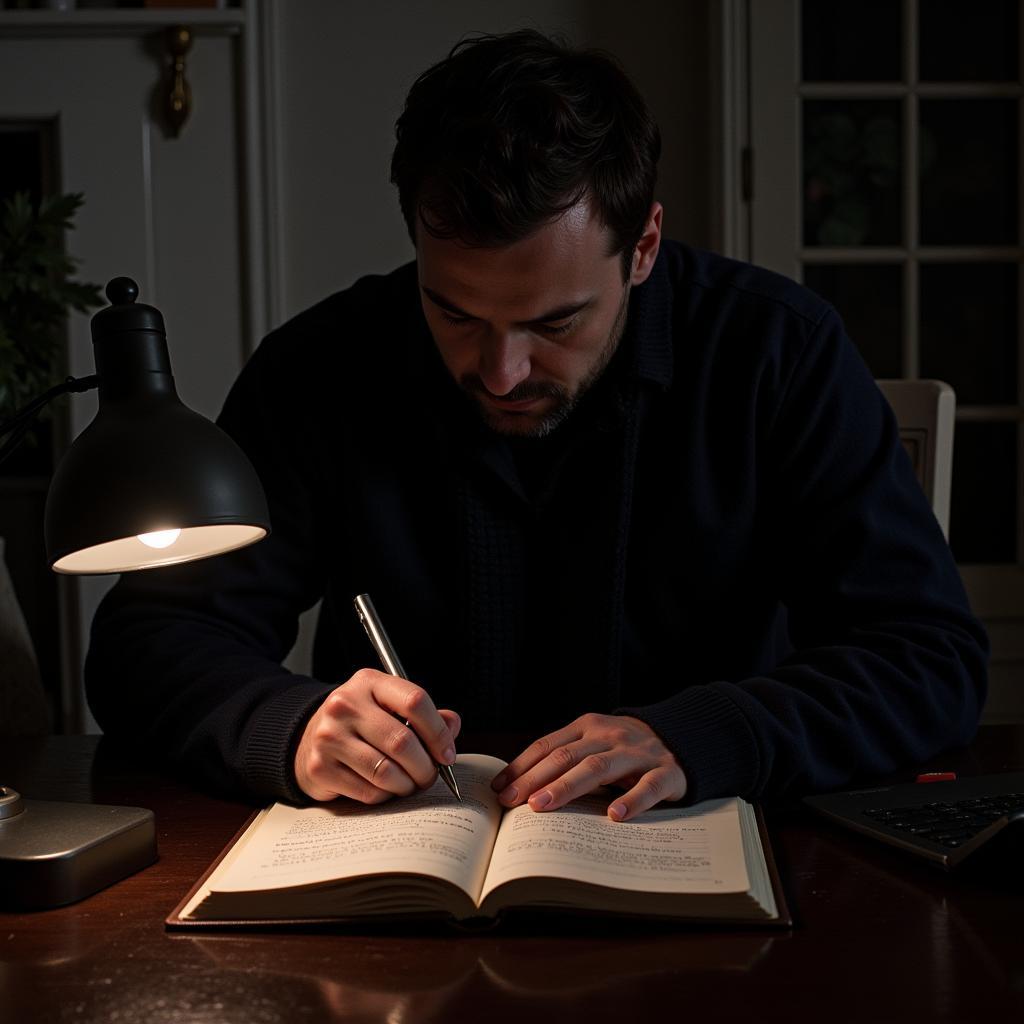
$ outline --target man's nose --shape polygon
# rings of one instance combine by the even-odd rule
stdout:
[[[484,385],[490,393],[498,397],[506,395],[517,385],[529,377],[531,370],[531,353],[529,341],[511,332],[501,334],[494,332],[481,349],[479,375]]]

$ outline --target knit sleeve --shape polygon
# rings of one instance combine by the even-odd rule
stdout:
[[[773,551],[768,562],[788,624],[792,652],[764,674],[695,685],[653,705],[619,709],[646,721],[676,754],[688,776],[690,801],[737,792],[748,797],[825,789],[913,764],[972,737],[985,699],[988,644],[983,628],[972,615],[954,560],[902,447],[895,418],[834,313],[827,313],[784,375],[759,459],[761,517]]]

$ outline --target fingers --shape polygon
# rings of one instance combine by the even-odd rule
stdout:
[[[413,683],[366,668],[330,693],[307,723],[295,754],[294,767],[297,784],[306,794],[320,801],[345,796],[373,804],[392,795],[406,795],[431,785],[436,777],[436,762],[451,764],[455,759],[454,742],[462,723],[455,711],[438,712],[426,691]]]
[[[606,777],[614,768],[602,759],[602,753],[613,748],[618,736],[599,736],[597,727],[604,722],[606,716],[584,715],[564,728],[540,738],[533,743],[493,780],[492,787],[499,790],[499,799],[507,806],[514,806],[528,800],[534,809],[554,808],[620,776]],[[571,792],[563,786],[557,791],[543,790],[550,782],[570,774],[573,785]],[[589,783],[589,788],[577,791],[577,786]],[[628,769],[623,765],[620,770],[624,773]]]
[[[577,724],[582,720],[578,719],[569,726],[534,741],[526,750],[512,761],[508,765],[492,782],[492,788],[499,791],[506,789],[513,780],[519,780],[531,769],[551,755],[553,751],[565,744],[578,740],[583,733]],[[517,791],[522,789],[521,782],[517,787]],[[501,799],[506,803],[504,792]],[[515,803],[515,797],[511,797],[511,802]]]
[[[682,792],[679,792],[678,779],[670,768],[657,768],[646,772],[636,784],[624,794],[612,801],[608,809],[608,816],[616,821],[627,821],[650,809],[663,800],[674,800],[681,799],[686,789],[685,775],[683,777]],[[682,770],[678,769],[679,776],[683,775]]]
[[[426,788],[432,784],[436,775],[436,765],[416,733],[402,721],[379,707],[368,712],[359,725],[360,743],[356,741],[349,744],[349,749],[357,758],[346,762],[368,778],[379,758],[384,755],[388,761],[378,769],[376,784],[400,795],[406,795],[420,788]],[[369,757],[363,758],[358,756],[363,746],[369,747]]]
[[[395,794],[380,788],[347,766],[330,757],[325,757],[315,751],[310,756],[305,766],[303,790],[314,800],[325,801],[346,797],[368,804],[376,804],[392,798]]]
[[[616,781],[625,775],[637,770],[640,764],[636,756],[624,751],[594,750],[590,744],[581,741],[555,749],[549,757],[508,788],[519,790],[512,804],[527,801],[534,810],[554,810],[577,798]],[[505,802],[506,793],[499,797]]]
[[[499,801],[510,807],[526,802],[536,811],[554,810],[577,798],[615,782],[629,790],[609,806],[609,816],[616,820],[627,820],[663,801],[681,799],[686,793],[686,778],[675,757],[646,723],[628,716],[584,715],[568,726],[535,742],[494,779],[491,786],[499,792]]]
[[[454,737],[447,723],[437,710],[425,689],[405,680],[381,673],[375,673],[372,688],[373,696],[380,707],[397,716],[412,730],[425,748],[428,759],[443,764],[453,764],[455,759]]]
[[[446,709],[439,709],[439,714],[444,720],[449,728],[453,741],[457,739],[461,731],[461,716],[456,712]]]

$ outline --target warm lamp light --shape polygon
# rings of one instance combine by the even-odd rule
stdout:
[[[139,535],[138,540],[149,547],[161,549],[168,547],[172,544],[180,537],[181,529],[170,529]]]

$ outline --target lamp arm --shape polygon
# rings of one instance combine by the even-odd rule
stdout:
[[[35,418],[44,407],[55,398],[68,393],[81,393],[97,387],[99,383],[99,375],[93,374],[81,378],[67,377],[64,381],[48,390],[17,412],[11,418],[0,425],[0,437],[11,434],[0,448],[0,464],[4,461],[15,449],[31,426]]]

